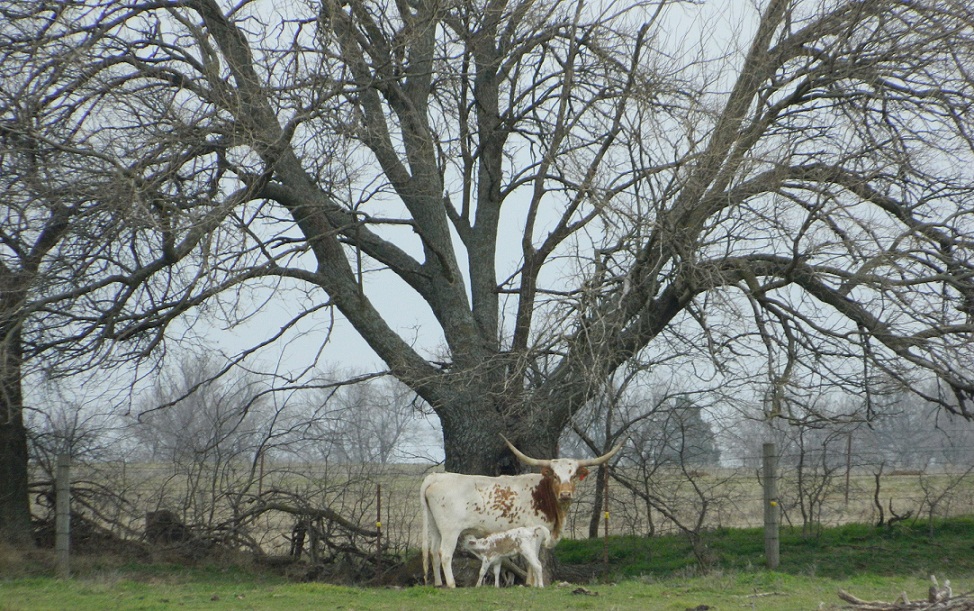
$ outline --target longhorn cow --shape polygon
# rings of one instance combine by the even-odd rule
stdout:
[[[560,540],[568,509],[573,499],[577,482],[586,476],[590,467],[604,464],[621,449],[624,441],[602,456],[590,459],[537,459],[526,456],[504,437],[505,444],[524,465],[541,467],[541,473],[495,477],[449,473],[432,473],[425,478],[420,488],[420,501],[423,513],[423,568],[425,581],[431,554],[435,586],[442,586],[444,578],[447,587],[456,587],[452,569],[452,560],[460,534],[471,534],[480,537],[518,527],[544,526],[551,532],[551,546]]]

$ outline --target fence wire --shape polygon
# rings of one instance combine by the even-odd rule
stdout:
[[[155,464],[122,462],[77,464],[72,467],[72,511],[118,539],[169,544],[222,545],[266,556],[309,558],[317,562],[351,561],[357,557],[401,558],[419,547],[422,527],[418,493],[421,481],[434,468],[422,465],[338,465],[264,461],[262,465],[219,461]],[[779,458],[777,489],[783,524],[810,531],[846,523],[886,524],[899,520],[929,520],[970,513],[974,507],[974,466],[930,465],[923,469],[892,469],[880,461],[871,464],[869,452],[810,461],[808,455],[783,453]],[[736,466],[657,466],[650,471],[633,466],[612,468],[609,489],[608,533],[612,535],[651,536],[682,534],[697,537],[715,528],[759,528],[762,524],[762,488],[759,455]],[[606,514],[593,477],[579,484],[568,515],[566,535],[575,538],[604,535]],[[34,477],[35,515],[43,519],[54,511],[53,482],[40,472]]]

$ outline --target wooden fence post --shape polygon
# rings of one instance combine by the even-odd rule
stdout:
[[[55,478],[55,537],[56,567],[58,576],[62,578],[70,577],[70,457],[66,454],[59,454],[57,458]]]
[[[852,462],[851,454],[852,450],[852,433],[850,432],[847,437],[846,471],[845,474],[845,489],[844,500],[846,507],[849,504],[850,490],[851,466]]]
[[[604,475],[603,505],[604,511],[604,530],[603,553],[603,561],[605,565],[609,564],[608,542],[609,532],[609,520],[610,516],[609,509],[609,477],[608,464],[601,465]]]
[[[376,507],[377,511],[376,516],[376,572],[377,576],[381,574],[382,566],[382,519],[381,510],[382,506],[381,499],[381,483],[377,483],[376,492]]]
[[[775,453],[775,444],[766,442],[763,446],[763,495],[765,551],[767,567],[773,570],[779,566],[779,537],[780,511],[778,505],[777,482],[777,457]]]

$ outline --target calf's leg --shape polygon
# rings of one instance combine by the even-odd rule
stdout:
[[[543,578],[543,567],[535,550],[527,548],[522,551],[521,555],[525,560],[528,566],[527,586],[531,586],[544,587]]]
[[[500,587],[500,583],[499,583],[503,557],[500,557],[495,560],[493,564],[493,569],[495,580],[495,587],[498,588]]]

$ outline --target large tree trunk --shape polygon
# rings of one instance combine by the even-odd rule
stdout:
[[[499,433],[504,432],[498,426],[499,418],[485,418],[482,409],[466,408],[455,406],[446,417],[441,416],[445,456],[445,469],[450,472],[485,475],[509,474],[518,472],[516,466],[509,461],[513,458],[505,447]]]
[[[521,403],[521,398],[490,391],[487,384],[477,386],[476,391],[470,392],[472,385],[466,389],[447,393],[449,404],[437,406],[443,432],[446,471],[457,473],[491,475],[517,474],[531,471],[519,462],[506,446],[502,435],[527,455],[543,459],[558,458],[558,439],[565,423],[538,416],[542,408]]]
[[[28,451],[26,430],[24,426],[21,381],[21,351],[19,331],[4,329],[0,346],[0,541],[17,546],[27,546],[32,544],[28,483]]]

